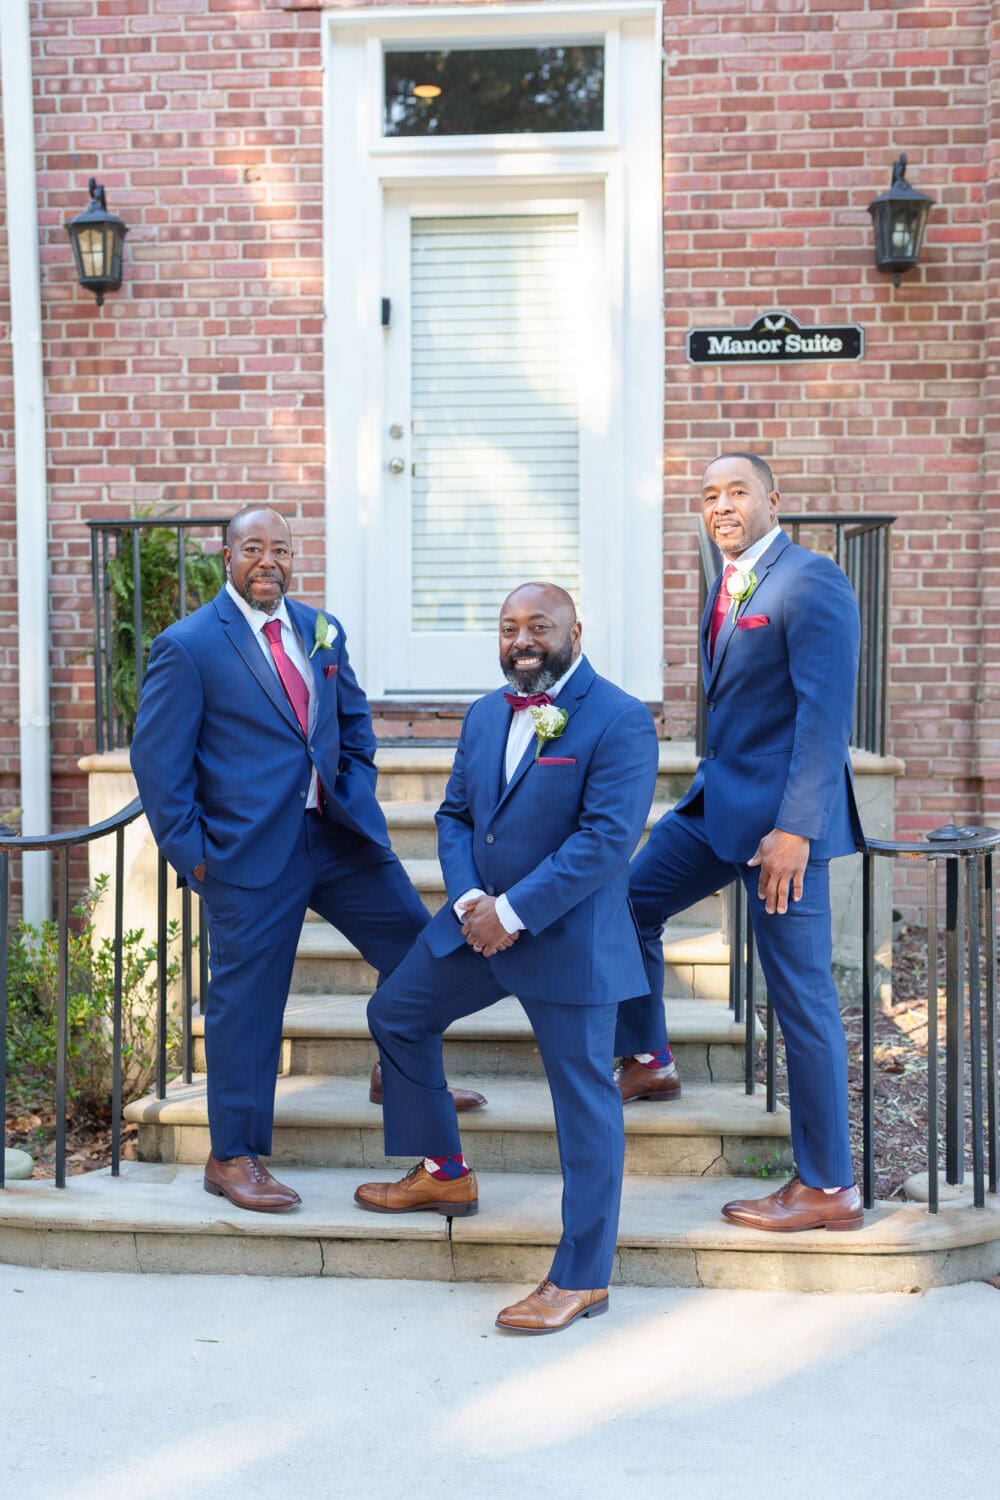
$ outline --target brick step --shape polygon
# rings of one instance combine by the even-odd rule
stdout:
[[[767,1113],[762,1092],[748,1098],[739,1084],[694,1084],[686,1086],[681,1098],[671,1103],[635,1102],[626,1109],[626,1173],[635,1174],[730,1175],[757,1163],[781,1168],[790,1161],[788,1112]],[[385,1167],[380,1108],[369,1103],[365,1078],[291,1075],[277,1080],[273,1161],[322,1166]],[[488,1095],[488,1108],[462,1115],[464,1147],[472,1163],[483,1170],[558,1172],[558,1157],[550,1095],[544,1080],[481,1078],[472,1076],[461,1082]],[[138,1151],[142,1160],[203,1162],[209,1149],[205,1079],[201,1075],[190,1085],[172,1084],[164,1101],[149,1097],[127,1106],[124,1118],[139,1126]],[[389,1160],[391,1165],[412,1166],[410,1158]]]
[[[334,993],[339,994],[371,993],[377,985],[377,975],[347,938],[325,923],[305,922],[299,943],[291,986],[293,992],[304,994]],[[717,1000],[728,998],[728,974],[729,950],[718,929],[672,926],[665,932],[663,945],[666,967],[664,991],[667,998],[703,998]]]
[[[71,1179],[63,1192],[48,1181],[13,1182],[0,1196],[0,1261],[18,1265],[95,1271],[353,1277],[536,1283],[546,1271],[559,1233],[559,1178],[552,1176],[480,1173],[479,1214],[459,1220],[421,1212],[393,1218],[357,1209],[352,1192],[365,1175],[356,1169],[288,1168],[281,1175],[303,1195],[302,1208],[283,1215],[243,1213],[203,1192],[201,1167],[124,1162],[118,1180],[104,1170]],[[930,1217],[922,1206],[895,1200],[876,1205],[859,1233],[778,1235],[746,1230],[721,1219],[719,1207],[730,1196],[760,1196],[774,1186],[759,1180],[649,1176],[625,1180],[613,1285],[833,1292],[914,1292],[1000,1273],[1000,1209],[991,1195],[986,1210],[972,1209],[968,1194]]]
[[[442,800],[452,765],[454,751],[452,746],[425,746],[415,744],[402,746],[380,746],[375,757],[379,775],[377,793],[383,802],[414,801],[430,801],[437,805]],[[692,742],[668,742],[660,743],[658,776],[655,796],[657,801],[672,801],[682,794],[690,783],[698,763]]]
[[[438,858],[404,857],[401,861],[409,877],[428,909],[434,914],[446,901],[446,889]],[[726,919],[724,894],[716,893],[693,905],[673,919],[674,923],[687,928],[698,927],[721,927]],[[319,922],[324,920],[310,910],[305,919],[310,922]]]
[[[364,1016],[369,995],[291,995],[287,1005],[283,1025],[282,1074],[368,1077],[375,1054]],[[448,1076],[457,1084],[474,1075],[485,1079],[544,1077],[540,1056],[526,1016],[516,999],[509,996],[480,1013],[458,1020],[445,1035],[445,1063]],[[687,999],[664,1002],[671,1043],[684,1083],[742,1080],[745,1026],[735,1024],[726,1003]],[[193,1017],[195,1069],[204,1072],[203,1016]]]

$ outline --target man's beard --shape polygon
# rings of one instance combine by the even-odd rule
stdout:
[[[563,648],[545,653],[545,659],[539,667],[531,671],[518,671],[511,660],[506,662],[501,657],[501,669],[506,680],[520,693],[531,695],[546,691],[568,671],[573,661],[573,641],[568,638]]]
[[[278,610],[286,592],[286,585],[284,579],[279,575],[267,580],[277,582],[280,592],[277,599],[267,603],[257,600],[252,593],[252,585],[257,579],[247,578],[240,592],[241,596],[251,609],[261,612],[268,616],[274,615]]]

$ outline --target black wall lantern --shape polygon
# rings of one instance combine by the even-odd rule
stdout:
[[[918,262],[928,215],[934,200],[912,187],[905,179],[907,157],[903,153],[893,165],[890,189],[868,204],[875,230],[877,268],[883,272],[892,272],[894,285],[898,286],[903,273],[914,268]]]
[[[103,305],[105,292],[119,289],[122,279],[122,253],[127,227],[121,220],[107,210],[104,187],[91,178],[89,182],[90,203],[82,213],[65,224],[72,246],[79,281],[82,287],[95,293],[98,307]]]

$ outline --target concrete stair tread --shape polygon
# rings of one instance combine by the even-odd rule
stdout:
[[[352,1193],[362,1180],[395,1180],[399,1173],[389,1170],[366,1176],[364,1168],[283,1167],[280,1177],[303,1195],[302,1207],[282,1215],[245,1213],[203,1192],[201,1166],[123,1162],[118,1180],[107,1169],[71,1178],[63,1191],[47,1180],[16,1181],[0,1194],[0,1229],[64,1227],[124,1234],[150,1232],[246,1238],[329,1238],[435,1240],[472,1243],[551,1244],[558,1235],[561,1183],[555,1175],[480,1173],[480,1213],[468,1218],[449,1220],[439,1214],[375,1215],[356,1208]],[[1000,1199],[988,1194],[985,1209],[973,1210],[969,1193],[930,1216],[923,1205],[897,1200],[880,1202],[867,1214],[864,1229],[843,1235],[814,1231],[781,1236],[742,1228],[721,1218],[720,1206],[733,1197],[760,1197],[776,1185],[753,1178],[649,1177],[625,1178],[618,1247],[665,1247],[851,1257],[950,1250],[1000,1239]]]
[[[728,1083],[686,1085],[680,1099],[667,1103],[638,1100],[625,1109],[626,1134],[662,1136],[753,1136],[786,1140],[789,1135],[789,1117],[783,1108],[773,1115],[766,1112],[764,1093],[747,1096],[741,1085]],[[368,1078],[319,1075],[283,1075],[276,1080],[275,1129],[331,1127],[372,1130],[377,1127],[381,1116],[368,1099]],[[461,1127],[467,1138],[479,1131],[553,1132],[554,1126],[549,1090],[544,1079],[461,1078],[462,1086],[483,1092],[489,1100],[487,1108],[462,1114]],[[164,1101],[148,1096],[127,1106],[124,1117],[131,1123],[175,1126],[207,1124],[206,1083],[201,1074],[189,1085],[171,1083]]]
[[[365,1016],[368,994],[291,994],[284,1014],[283,1033],[285,1038],[339,1040],[369,1037]],[[701,999],[666,999],[665,1005],[668,1033],[675,1044],[721,1044],[742,1045],[745,1037],[745,1023],[735,1023],[728,1005],[724,1002]],[[456,1021],[445,1033],[448,1039],[500,1042],[531,1042],[534,1036],[527,1018],[516,997],[507,997],[482,1011]],[[194,1015],[193,1031],[196,1036],[204,1035],[204,1016]]]
[[[393,829],[429,829],[436,830],[435,815],[440,805],[439,801],[390,799],[380,802],[391,836]],[[652,827],[674,804],[659,800],[652,804],[646,820],[647,829]]]
[[[727,966],[729,961],[729,947],[718,928],[671,926],[664,933],[663,948],[665,961],[670,964],[688,964]],[[359,950],[342,934],[326,922],[307,921],[303,925],[298,947],[298,957],[308,959],[362,959]]]
[[[379,747],[375,756],[377,768],[382,772],[421,773],[450,773],[454,755],[454,746],[426,746],[418,744]],[[694,773],[697,768],[698,760],[693,741],[661,741],[659,745],[659,768],[661,772]]]

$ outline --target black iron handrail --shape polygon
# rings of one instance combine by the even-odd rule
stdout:
[[[0,1119],[6,1120],[7,1095],[8,947],[10,916],[10,856],[48,850],[57,852],[57,960],[55,1106],[56,1128],[55,1186],[66,1187],[67,1068],[69,1036],[68,1017],[69,851],[113,834],[115,838],[114,881],[114,947],[112,1073],[112,1175],[119,1175],[121,1150],[124,887],[124,830],[143,813],[139,797],[110,818],[85,828],[43,835],[19,835],[0,825]],[[167,862],[158,854],[157,877],[157,980],[156,1097],[165,1098],[167,1083],[168,971]],[[185,1083],[191,1083],[193,1068],[193,931],[191,890],[182,889],[181,950],[182,1071]],[[208,954],[205,912],[199,900],[198,927],[200,997],[207,992]],[[0,1150],[0,1190],[5,1186],[4,1157]]]
[[[973,1206],[984,1207],[986,1184],[996,1194],[1000,1175],[1000,1099],[998,1093],[997,922],[994,856],[1000,847],[1000,829],[947,825],[916,841],[869,840],[862,864],[862,989],[863,1187],[865,1208],[873,1207],[875,1174],[874,1023],[877,976],[875,952],[875,861],[881,858],[925,861],[927,868],[927,1123],[928,1211],[934,1215],[939,1209],[939,1075],[940,1029],[938,978],[939,866],[944,865],[945,928],[945,1181],[957,1187],[965,1180],[965,1133],[971,1135]],[[755,975],[753,935],[744,886],[737,880],[729,889],[730,985],[728,999],[736,1021],[745,1023],[745,1089],[753,1095],[757,1086]],[[764,996],[766,1031],[764,1066],[767,1111],[777,1110],[775,1085],[776,1029],[772,1002]],[[969,1029],[969,1110],[965,1111],[966,1021]]]
[[[141,539],[144,532],[165,531],[175,536],[177,552],[177,618],[183,618],[188,609],[188,535],[200,529],[219,538],[220,546],[224,543],[227,520],[216,518],[175,518],[160,516],[86,521],[91,535],[91,565],[94,608],[94,650],[95,735],[98,752],[127,746],[130,731],[116,703],[112,680],[117,666],[113,646],[115,617],[109,580],[109,564],[113,558],[127,556],[131,571],[134,674],[137,689],[145,669],[141,559]]]
[[[880,755],[886,754],[891,548],[891,529],[896,517],[888,514],[839,512],[831,514],[782,514],[779,522],[790,534],[793,542],[800,543],[803,529],[833,530],[833,558],[846,574],[857,596],[861,620],[861,646],[851,746]],[[722,555],[698,517],[698,536],[700,561],[699,620],[702,615],[711,583],[724,565]],[[705,753],[705,704],[699,652],[699,679],[696,736],[697,754]]]

